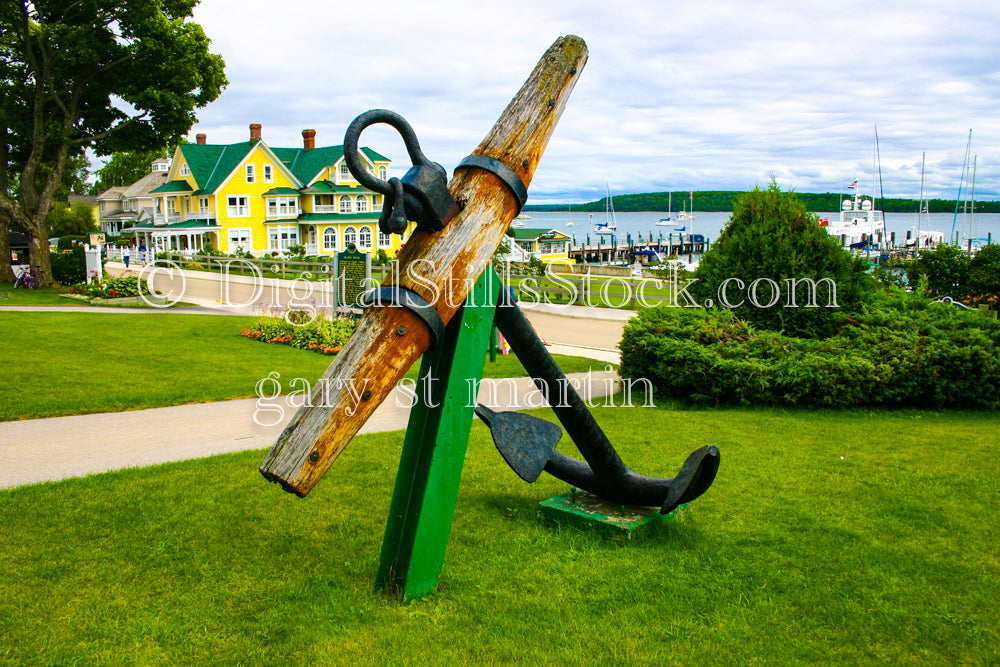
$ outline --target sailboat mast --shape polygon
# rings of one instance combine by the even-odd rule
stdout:
[[[970,128],[960,180],[959,192],[956,201],[956,205],[953,220],[953,224],[951,232],[951,237],[947,242],[958,244],[956,239],[955,228],[957,224],[957,217],[959,209],[963,199],[963,187],[971,153],[971,144],[972,130]]]
[[[922,152],[921,178],[920,187],[920,195],[918,203],[918,208],[916,224],[916,233],[914,257],[920,248],[920,223],[923,215],[924,201],[924,187],[925,165],[926,152]]]
[[[977,155],[973,154],[973,158],[971,187],[970,192],[970,211],[968,219],[968,237],[970,245],[969,247],[971,251],[971,239],[973,238],[974,224],[973,224],[975,208],[975,193],[976,171]]]

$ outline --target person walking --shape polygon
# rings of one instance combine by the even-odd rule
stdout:
[[[130,254],[129,246],[127,244],[122,250],[122,259],[124,263],[126,269],[128,269],[129,264]]]

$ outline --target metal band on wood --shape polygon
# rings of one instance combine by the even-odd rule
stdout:
[[[521,212],[528,198],[527,188],[518,174],[504,163],[494,158],[479,154],[474,154],[466,157],[456,166],[456,170],[463,167],[477,167],[489,171],[497,176],[510,190],[515,196],[518,202],[517,214]]]
[[[414,291],[397,285],[388,285],[372,291],[366,296],[363,303],[364,307],[375,306],[390,306],[403,307],[417,315],[430,328],[432,339],[432,346],[436,346],[444,338],[445,326],[440,316],[430,303]]]

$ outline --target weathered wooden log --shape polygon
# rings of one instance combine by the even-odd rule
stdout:
[[[351,338],[313,390],[309,402],[296,413],[260,466],[261,473],[288,491],[305,497],[410,367],[428,348],[433,340],[426,324],[409,310],[396,307],[367,308]],[[446,324],[463,302],[477,277],[484,271],[518,209],[516,198],[497,176],[480,168],[458,168],[448,189],[463,209],[439,232],[416,232],[400,254],[395,283],[414,291],[430,302]],[[475,153],[498,159],[516,172],[527,187],[534,172],[587,58],[587,46],[581,38],[569,35],[559,39],[550,47]]]

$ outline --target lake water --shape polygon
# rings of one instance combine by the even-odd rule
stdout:
[[[637,240],[640,233],[645,241],[652,234],[654,238],[668,239],[672,232],[677,239],[678,227],[686,227],[685,234],[703,234],[709,242],[714,242],[729,220],[730,212],[695,212],[695,220],[677,221],[677,227],[657,227],[656,222],[667,216],[666,212],[623,212],[615,214],[617,226],[616,241],[624,243],[630,233],[633,241]],[[554,228],[574,237],[574,244],[581,244],[587,240],[588,234],[591,242],[596,243],[598,238],[592,228],[592,222],[603,222],[606,215],[602,212],[596,213],[559,211],[533,211],[525,213],[532,219],[523,221],[527,228]],[[1000,243],[1000,214],[981,213],[971,217],[973,221],[972,237],[985,239],[991,233],[993,243]],[[885,213],[886,229],[889,234],[895,232],[897,245],[901,245],[908,231],[912,233],[915,228],[916,217],[915,213]],[[943,232],[946,239],[953,239],[952,229],[955,216],[951,213],[935,213],[925,217],[921,222],[921,229]],[[963,240],[967,237],[968,219],[960,214],[954,228]],[[839,213],[823,213],[816,214],[831,221],[839,219]],[[605,243],[610,241],[610,237],[602,237]],[[569,221],[573,223],[572,227],[566,226]]]

